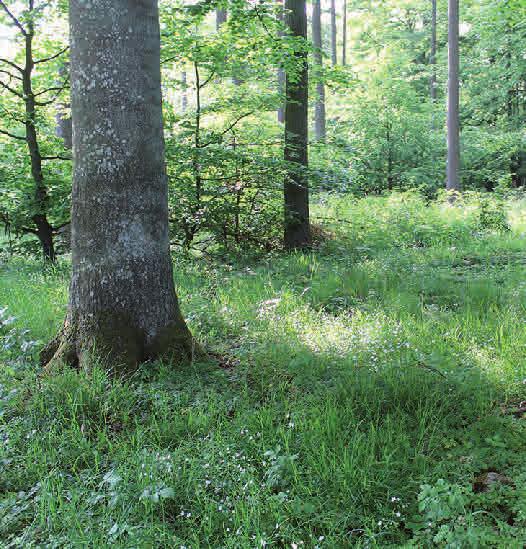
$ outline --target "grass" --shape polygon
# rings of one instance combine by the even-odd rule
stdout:
[[[59,327],[67,301],[68,262],[44,271],[36,261],[14,257],[0,266],[0,305],[7,308],[2,317],[0,391],[0,541],[1,547],[309,547],[523,547],[526,542],[525,421],[511,412],[525,399],[526,332],[525,325],[526,202],[517,199],[483,216],[479,198],[471,197],[453,207],[438,203],[427,205],[413,194],[361,199],[326,197],[314,207],[330,236],[314,254],[271,255],[257,261],[175,261],[176,279],[184,311],[198,339],[223,360],[191,365],[147,364],[129,381],[110,379],[99,364],[89,372],[63,371],[51,378],[40,378],[34,353]],[[472,487],[489,470],[507,477],[481,492]],[[507,231],[498,219],[504,207],[512,229]]]

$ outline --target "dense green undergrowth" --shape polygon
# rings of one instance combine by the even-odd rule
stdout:
[[[196,336],[218,359],[202,365],[145,364],[131,380],[111,380],[98,365],[90,372],[63,371],[52,377],[40,377],[34,354],[61,324],[67,299],[68,261],[46,271],[35,261],[12,257],[0,269],[1,320],[0,423],[0,546],[5,547],[292,547],[523,547],[526,542],[526,422],[516,410],[525,396],[526,333],[525,324],[526,202],[517,199],[498,206],[475,197],[451,206],[441,203],[426,204],[415,195],[394,195],[388,198],[323,198],[314,209],[326,235],[319,249],[308,255],[269,255],[257,261],[175,260],[176,277],[183,308]],[[499,481],[484,483],[488,471]]]

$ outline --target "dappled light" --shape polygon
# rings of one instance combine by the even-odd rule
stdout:
[[[0,0],[0,548],[338,549],[343,548],[521,548],[526,546],[526,139],[525,0],[55,0]]]

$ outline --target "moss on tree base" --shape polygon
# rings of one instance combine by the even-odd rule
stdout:
[[[173,363],[190,362],[198,358],[204,358],[206,354],[192,336],[183,319],[166,327],[152,338],[148,338],[144,330],[138,327],[126,315],[113,313],[98,314],[97,320],[92,319],[88,322],[72,322],[68,317],[59,333],[40,352],[40,364],[48,372],[52,371],[56,366],[65,364],[80,369],[89,369],[94,363],[101,362],[107,365],[116,375],[133,373],[139,364],[148,360],[166,359]]]

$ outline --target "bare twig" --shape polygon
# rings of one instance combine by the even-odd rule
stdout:
[[[15,75],[10,72],[6,70],[0,69],[0,73],[8,75],[11,78],[9,79],[14,79],[22,81],[22,78],[19,76]]]
[[[224,135],[230,131],[243,119],[253,114],[254,110],[249,112],[241,115],[235,120],[224,130],[220,133],[220,137]],[[210,141],[208,142],[200,145],[200,148],[204,148],[212,144],[215,141]]]
[[[20,22],[13,14],[9,9],[3,0],[0,0],[0,5],[9,17],[13,22],[19,29],[24,36],[27,36],[27,32],[24,28]]]
[[[39,64],[48,62],[55,59],[59,57],[67,51],[69,50],[69,45],[68,45],[56,54],[46,58],[41,59],[34,61],[34,64]]]
[[[1,81],[0,80],[0,85],[11,93],[17,96],[22,99],[24,99],[24,95],[13,88]]]
[[[23,74],[24,73],[24,69],[15,63],[9,60],[4,58],[0,58],[0,62],[3,63],[4,63],[10,66],[18,71]]]

